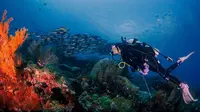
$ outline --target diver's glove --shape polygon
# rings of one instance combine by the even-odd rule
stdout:
[[[182,83],[179,85],[182,90],[182,96],[185,103],[188,104],[193,101],[195,102],[199,100],[198,99],[194,99],[189,91],[189,86],[187,84],[183,83]]]
[[[167,60],[171,62],[173,62],[173,59],[170,57],[166,57],[166,61]]]

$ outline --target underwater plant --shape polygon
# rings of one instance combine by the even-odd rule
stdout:
[[[59,58],[56,56],[53,50],[54,49],[48,46],[47,46],[43,48],[40,48],[40,53],[37,59],[37,64],[43,67],[45,67],[45,66],[50,64],[54,64],[58,63]]]
[[[56,54],[55,51],[56,53],[56,49],[53,45],[53,47],[49,45],[43,45],[42,41],[37,41],[33,39],[29,39],[31,38],[27,39],[26,44],[28,45],[23,45],[23,47],[21,47],[26,49],[22,49],[19,51],[24,53],[23,55],[26,61],[30,62],[34,62],[35,63],[40,67],[42,67],[42,68],[47,66],[48,65],[53,65],[58,63],[59,59]]]

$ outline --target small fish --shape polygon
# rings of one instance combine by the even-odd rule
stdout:
[[[48,37],[47,39],[46,37],[47,41],[50,41],[52,39]]]
[[[42,36],[38,35],[35,37],[39,38]]]
[[[157,14],[155,14],[155,18],[159,18],[159,15]]]
[[[68,38],[68,36],[64,36],[63,38]]]
[[[56,31],[52,31],[50,34],[56,35],[58,33]]]
[[[37,65],[40,67],[44,67],[45,63],[40,61],[39,59],[37,62]]]
[[[31,32],[32,36],[33,35],[37,34],[35,32]]]
[[[63,27],[59,27],[61,28],[57,28],[56,31],[60,31],[67,32],[67,30]]]
[[[27,33],[28,36],[33,36],[29,33]]]
[[[48,5],[46,4],[48,3],[43,3],[44,6]]]
[[[68,32],[64,31],[60,31],[60,34],[63,35]]]
[[[83,49],[83,48],[79,50],[81,51],[85,50]]]
[[[93,46],[97,46],[97,44],[93,43],[95,44],[90,45]]]
[[[72,36],[72,38],[77,39],[75,38],[79,38],[76,36]]]
[[[84,41],[86,39],[80,39],[80,41]]]
[[[82,77],[82,81],[86,81],[86,77]]]
[[[77,44],[75,43],[70,44],[73,45],[73,46]]]
[[[51,38],[54,38],[54,36],[52,35],[48,36]]]

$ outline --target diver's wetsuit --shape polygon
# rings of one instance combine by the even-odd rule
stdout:
[[[132,44],[124,45],[121,49],[121,54],[122,60],[132,66],[134,70],[137,70],[138,68],[142,70],[144,67],[144,65],[142,64],[147,63],[149,66],[149,70],[159,73],[160,76],[164,78],[164,79],[168,81],[168,80],[173,82],[177,84],[178,86],[181,82],[181,81],[175,77],[171,75],[171,72],[181,63],[177,63],[177,62],[172,65],[167,69],[163,68],[161,64],[160,64],[155,56],[155,53],[152,47],[146,45],[142,43],[135,43],[137,44]]]

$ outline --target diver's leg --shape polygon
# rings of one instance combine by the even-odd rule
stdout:
[[[148,57],[148,62],[147,63],[149,66],[149,70],[150,70],[159,74],[164,80],[169,81],[169,80],[173,82],[178,85],[180,84],[180,82],[177,78],[170,75],[169,74],[167,70],[168,69],[166,69],[161,65],[157,59],[158,58],[152,57]]]
[[[150,70],[154,72],[157,72],[164,80],[173,82],[174,83],[178,85],[182,82],[177,78],[171,75],[170,74],[166,68],[165,70],[164,66],[163,68],[161,64],[157,62],[156,64],[156,62],[152,63],[151,61],[151,65],[149,62],[150,66]],[[175,67],[178,65],[176,63],[172,65],[171,68]]]
[[[159,64],[158,67],[160,67],[156,70],[158,70],[157,73],[159,73],[159,74],[164,80],[173,82],[174,83],[179,87],[182,89],[182,96],[185,103],[188,104],[191,102],[195,102],[199,100],[198,99],[194,99],[191,94],[189,90],[189,86],[186,84],[182,82],[177,78],[174,76],[173,76],[167,71]],[[155,71],[155,68],[154,69]]]
[[[176,84],[182,89],[182,96],[185,103],[188,104],[191,102],[195,102],[199,100],[193,98],[189,90],[189,86],[186,84],[182,82],[177,78],[173,76],[164,68],[162,66],[159,62],[158,64],[158,60],[157,62],[156,59],[153,59],[149,61],[148,60],[149,68],[150,70],[154,72],[157,72],[161,77],[167,81],[170,81]],[[174,66],[170,68],[172,69],[175,69],[178,65],[176,64],[180,64],[178,60],[177,63],[176,63],[171,66]],[[181,62],[185,61],[180,59],[178,59],[182,61]],[[156,61],[152,61],[152,60],[154,60]],[[189,57],[185,58],[186,59]]]
[[[170,73],[177,67],[181,64],[177,62],[173,64],[168,68],[167,67],[167,72]]]
[[[169,74],[165,75],[165,80],[170,81],[174,83],[179,86],[181,83],[181,81],[176,77]]]
[[[191,94],[189,90],[189,86],[186,84],[182,82],[177,78],[169,74],[167,75],[166,76],[165,80],[168,80],[178,85],[182,90],[182,96],[185,103],[188,104],[193,101],[194,102],[198,101],[198,99],[194,99]]]
[[[155,66],[150,66],[150,70],[154,72],[157,72],[164,80],[173,82],[174,83],[178,85],[182,82],[177,78],[169,74],[171,73],[167,72],[169,71],[167,70],[164,68],[163,68],[161,64],[157,63],[157,65]]]

